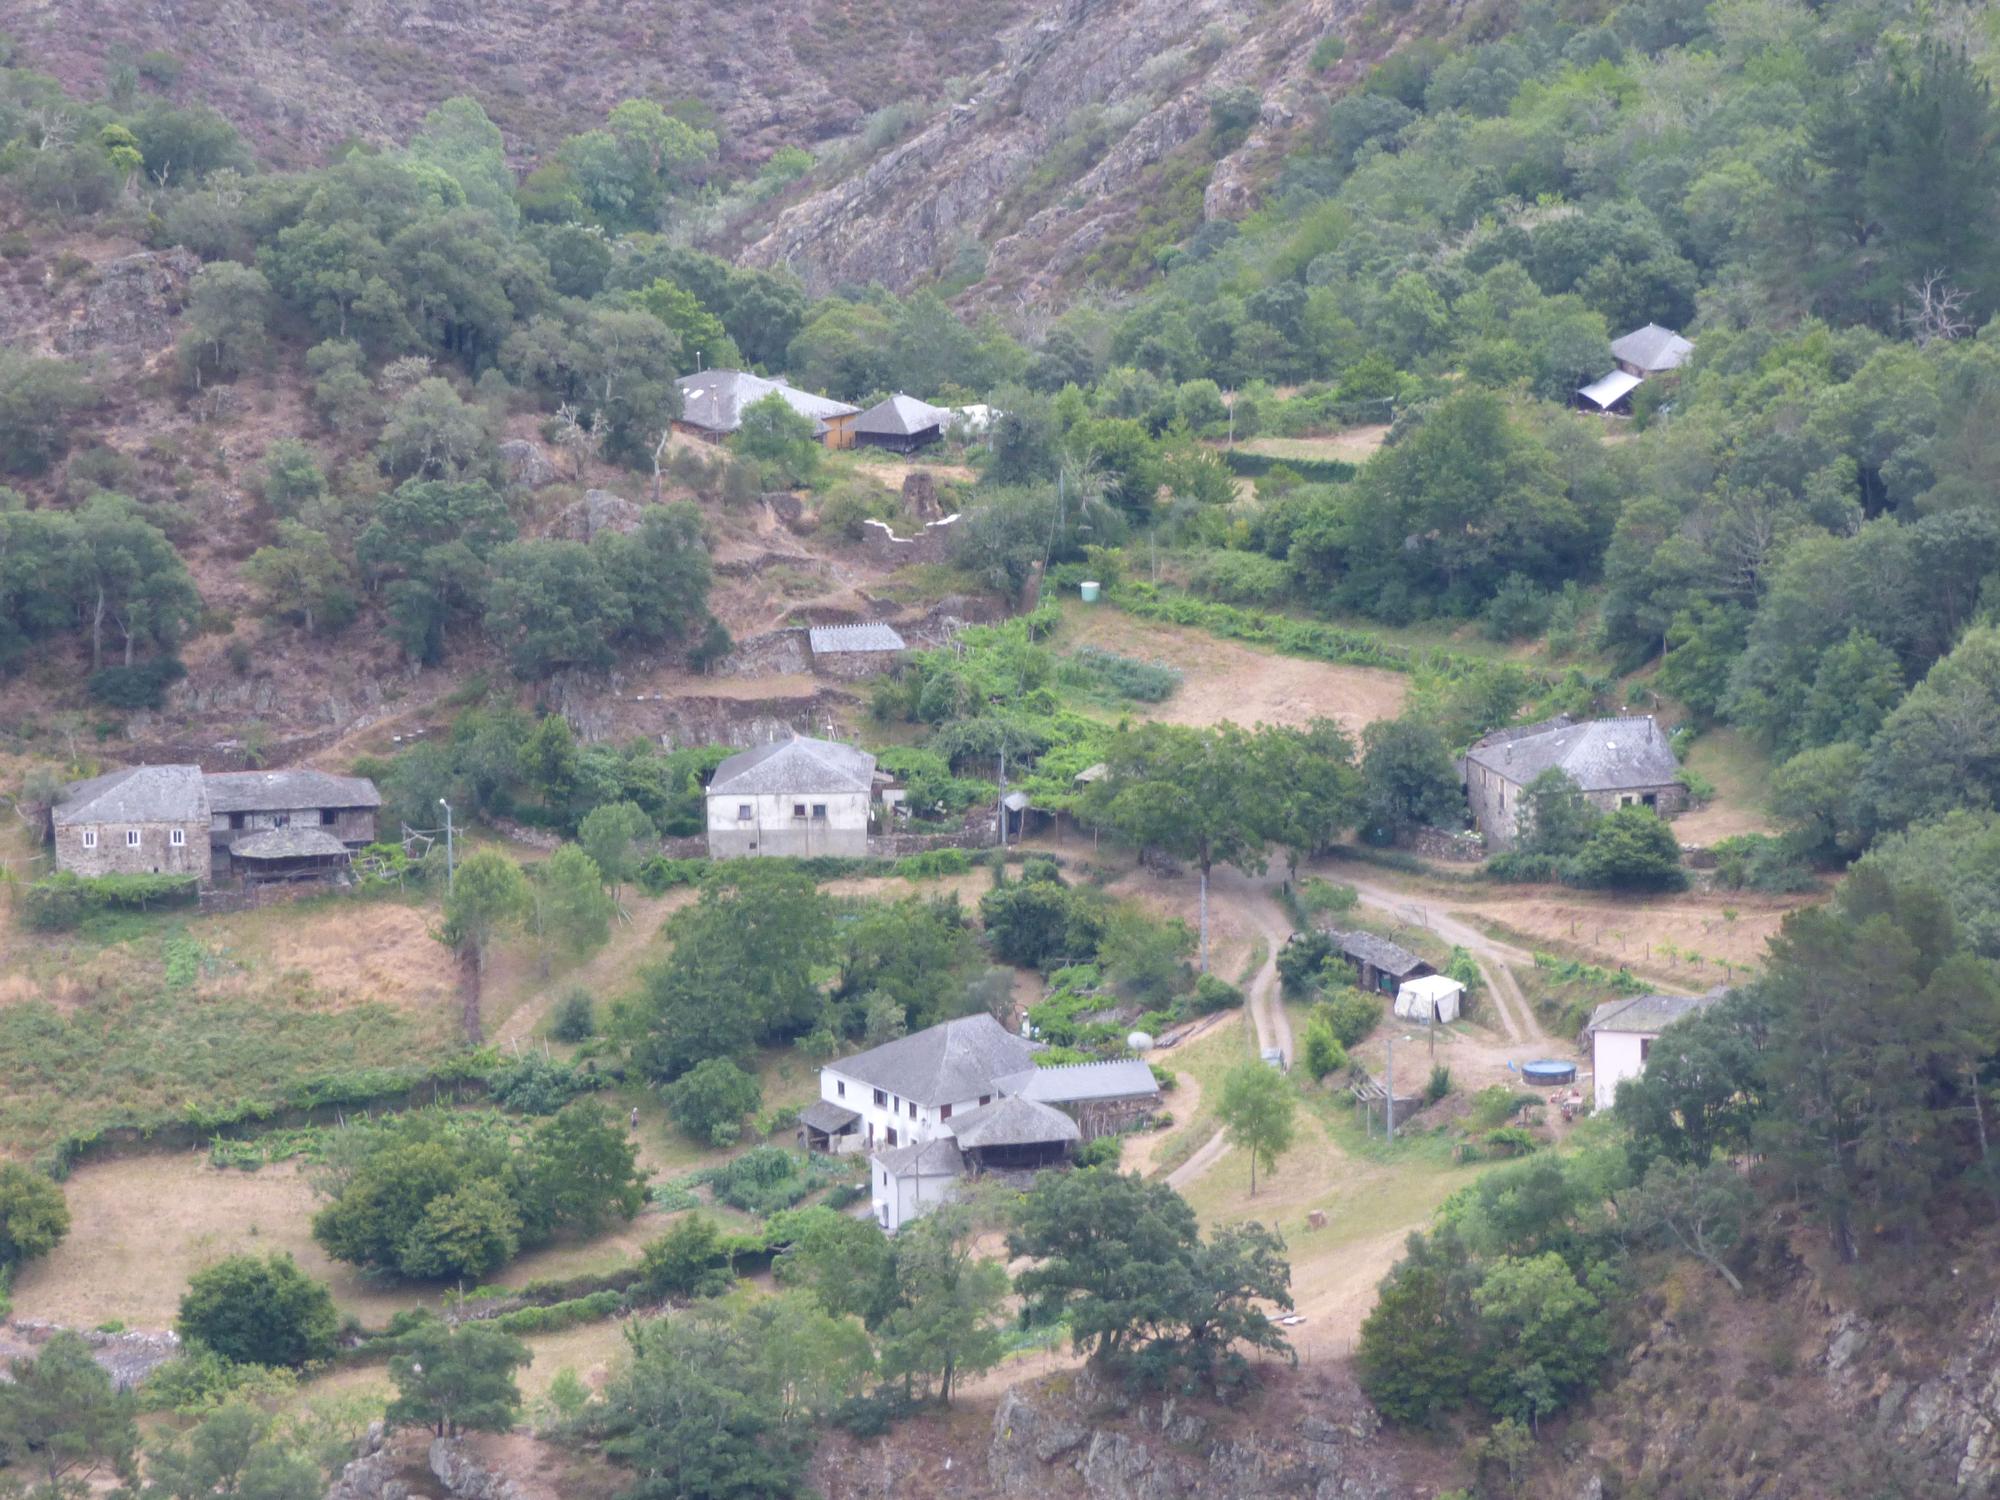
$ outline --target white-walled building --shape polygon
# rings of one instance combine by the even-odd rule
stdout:
[[[707,839],[711,858],[767,856],[811,857],[816,856],[865,857],[876,759],[853,746],[796,735],[731,756],[719,765],[706,791]]]
[[[1157,1102],[1158,1090],[1144,1061],[1119,1060],[1037,1069],[1035,1045],[1009,1032],[989,1015],[981,1014],[941,1024],[827,1065],[821,1071],[821,1097],[799,1114],[802,1134],[809,1147],[835,1152],[864,1151],[870,1156],[871,1195],[876,1221],[889,1233],[948,1196],[959,1177],[987,1170],[1027,1170],[1061,1163],[1084,1138],[1140,1121]]]
[[[1726,992],[1720,989],[1701,996],[1649,995],[1607,1002],[1596,1007],[1586,1031],[1589,1041],[1593,1072],[1593,1099],[1596,1110],[1607,1110],[1615,1106],[1617,1085],[1644,1072],[1654,1043],[1673,1024],[1714,1004]]]

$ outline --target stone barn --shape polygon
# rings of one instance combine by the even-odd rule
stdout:
[[[1689,794],[1679,779],[1680,766],[1665,733],[1650,715],[1575,721],[1563,716],[1530,726],[1498,731],[1474,743],[1460,763],[1462,784],[1475,820],[1492,850],[1510,849],[1522,835],[1520,805],[1523,792],[1545,771],[1557,769],[1574,781],[1590,804],[1606,813],[1622,806],[1642,805],[1668,818],[1686,809]]]
[[[57,869],[85,877],[121,874],[192,875],[206,885],[211,877],[209,805],[200,768],[190,765],[153,765],[122,769],[69,785],[49,816]]]
[[[807,632],[811,670],[818,675],[850,681],[874,676],[893,668],[907,647],[904,639],[894,627],[884,622],[867,622],[858,624],[813,626]]]

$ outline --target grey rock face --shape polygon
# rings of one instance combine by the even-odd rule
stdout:
[[[69,356],[92,355],[129,358],[164,349],[174,341],[174,322],[201,262],[191,251],[176,248],[125,256],[99,264],[66,325],[52,338],[56,351]]]
[[[454,1500],[518,1500],[519,1491],[512,1481],[483,1467],[467,1454],[459,1440],[440,1438],[431,1443],[428,1457],[431,1470]]]
[[[516,439],[500,443],[498,450],[511,484],[530,489],[538,489],[553,482],[557,476],[554,464],[539,444],[523,439]]]

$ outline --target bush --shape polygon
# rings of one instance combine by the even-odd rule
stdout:
[[[1605,816],[1570,863],[1569,879],[1585,887],[1667,891],[1685,889],[1686,877],[1681,867],[1679,846],[1670,828],[1651,809],[1627,805]]]
[[[1435,1104],[1450,1094],[1453,1088],[1451,1070],[1447,1065],[1433,1065],[1425,1090],[1425,1099],[1427,1104]]]
[[[1265,607],[1276,605],[1286,597],[1293,580],[1288,562],[1258,553],[1235,550],[1212,551],[1201,553],[1190,570],[1188,585],[1192,592],[1232,604]]]
[[[71,1224],[63,1188],[42,1174],[20,1163],[0,1163],[0,1291],[4,1291],[6,1279],[23,1262],[49,1253],[66,1237]]]
[[[720,1147],[732,1144],[740,1137],[743,1117],[759,1108],[762,1094],[757,1080],[725,1058],[711,1058],[698,1064],[663,1090],[668,1114],[685,1133],[699,1141]]]
[[[1305,1026],[1302,1060],[1308,1074],[1317,1082],[1346,1067],[1348,1060],[1346,1050],[1334,1034],[1331,1026],[1325,1018],[1316,1016]]]
[[[1555,883],[1563,878],[1564,862],[1556,856],[1512,850],[1495,856],[1487,861],[1480,872],[1486,877],[1498,881],[1513,883]]]
[[[1324,1019],[1336,1040],[1345,1048],[1351,1049],[1369,1036],[1381,1021],[1383,1008],[1379,1002],[1362,991],[1351,989],[1334,994],[1313,1007],[1312,1020]]]
[[[892,868],[896,876],[911,880],[932,879],[969,873],[973,865],[973,857],[967,850],[959,848],[942,848],[907,856],[896,861]]]
[[[572,990],[558,1003],[551,1022],[550,1033],[553,1039],[567,1043],[579,1043],[591,1037],[596,1029],[594,1002],[589,994],[581,990]]]
[[[673,859],[662,856],[652,856],[640,863],[634,877],[635,881],[646,894],[656,897],[675,887],[699,884],[707,868],[707,861],[699,859]]]
[[[641,1287],[657,1300],[671,1296],[706,1297],[719,1295],[728,1290],[733,1279],[728,1266],[722,1237],[713,1220],[702,1214],[691,1214],[674,1225],[664,1236],[645,1247],[641,1260]]]
[[[600,1081],[594,1072],[586,1072],[569,1063],[558,1061],[539,1052],[528,1052],[488,1074],[488,1086],[495,1100],[508,1109],[531,1115],[552,1115],[576,1097],[599,1086]]]
[[[119,874],[88,878],[63,871],[28,886],[23,894],[23,914],[29,926],[46,932],[71,929],[90,916],[104,912],[145,910],[157,906],[191,903],[199,896],[199,882],[196,876]]]
[[[1716,859],[1716,883],[1728,889],[1747,889],[1770,893],[1786,893],[1810,889],[1814,883],[1812,871],[1786,840],[1758,834],[1745,834],[1718,841],[1712,849]]]
[[[1244,1002],[1243,992],[1212,974],[1200,974],[1194,985],[1192,1003],[1197,1013],[1206,1014],[1227,1009],[1240,1008]]]
[[[88,678],[86,688],[92,700],[108,707],[128,710],[157,709],[163,707],[167,690],[187,673],[179,661],[167,657],[130,666],[114,666],[97,671]]]
[[[1074,1161],[1076,1168],[1080,1170],[1103,1166],[1116,1168],[1122,1155],[1122,1137],[1116,1133],[1097,1137],[1076,1151]]]
[[[1333,943],[1326,933],[1316,931],[1300,931],[1293,934],[1278,952],[1276,965],[1285,993],[1295,996],[1308,995],[1318,984],[1324,965],[1333,952]]]
[[[185,1341],[201,1344],[232,1363],[296,1368],[331,1357],[340,1321],[328,1287],[300,1270],[289,1254],[275,1253],[263,1259],[247,1255],[231,1256],[195,1274],[180,1303],[176,1330]]]

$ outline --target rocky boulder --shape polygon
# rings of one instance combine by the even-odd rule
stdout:
[[[501,443],[498,448],[510,484],[532,490],[541,488],[555,481],[557,474],[554,464],[542,447],[533,441],[517,439]]]
[[[485,1468],[472,1457],[457,1439],[439,1438],[432,1442],[428,1456],[430,1469],[453,1500],[520,1500],[520,1490],[512,1481]]]
[[[140,357],[169,347],[175,340],[175,321],[185,301],[189,285],[202,266],[198,257],[186,249],[140,252],[95,265],[65,323],[53,336],[54,349],[67,356],[104,356],[119,360]]]
[[[639,528],[643,513],[640,505],[602,490],[589,490],[581,500],[565,508],[556,519],[553,535],[561,539],[588,542],[605,531],[628,533]]]

